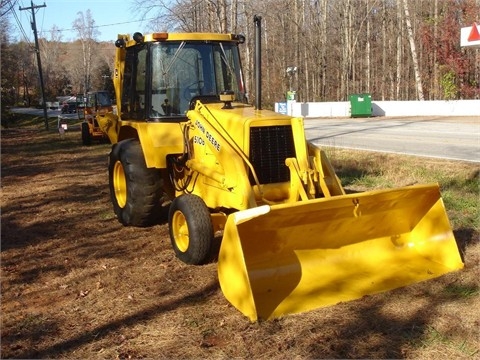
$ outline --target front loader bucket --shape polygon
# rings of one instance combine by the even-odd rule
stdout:
[[[438,186],[434,184],[352,194],[281,205],[263,206],[235,213],[228,217],[219,255],[218,268],[220,285],[225,296],[233,305],[252,321],[275,318],[283,315],[301,312],[359,298],[365,295],[378,293],[436,277],[464,267],[449,223]]]

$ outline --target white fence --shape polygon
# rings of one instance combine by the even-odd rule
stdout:
[[[480,116],[480,100],[453,100],[451,101],[372,101],[372,116]],[[288,115],[295,116],[301,116],[306,118],[329,117],[350,117],[351,106],[349,101],[344,102],[312,102],[308,103],[294,102],[289,102],[286,108]],[[282,103],[276,103],[275,108],[278,113],[282,107]]]

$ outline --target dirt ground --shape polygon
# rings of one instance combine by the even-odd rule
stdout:
[[[107,158],[110,148],[109,144],[96,144],[90,147],[81,146],[79,132],[67,132],[63,139],[57,133],[34,130],[2,129],[1,189],[1,358],[63,358],[67,359],[210,358],[304,359],[317,358],[408,358],[437,359],[480,358],[479,331],[480,326],[478,281],[480,277],[478,233],[470,229],[455,229],[455,235],[464,255],[465,269],[434,280],[362,299],[275,320],[252,323],[228,303],[219,288],[215,263],[202,266],[188,266],[176,259],[170,244],[167,225],[163,224],[148,228],[124,227],[115,219],[110,201],[108,187]]]

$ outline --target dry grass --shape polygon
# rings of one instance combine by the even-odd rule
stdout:
[[[463,252],[466,266],[464,270],[430,281],[355,301],[271,321],[251,323],[225,300],[218,285],[215,263],[204,266],[186,266],[175,258],[169,242],[167,226],[163,224],[145,229],[122,227],[114,217],[108,194],[107,156],[110,145],[81,146],[79,132],[68,132],[63,140],[52,132],[23,129],[2,131],[2,233],[1,246],[2,311],[1,344],[2,358],[102,358],[256,358],[260,359],[329,358],[479,358],[479,305],[480,251],[478,224],[469,209],[463,216],[457,214],[454,226],[456,237]],[[458,202],[454,182],[474,182],[478,189],[478,166],[472,164],[377,154],[347,152],[336,149],[330,155],[345,185],[354,190],[422,182],[442,173],[441,185],[450,194],[452,206]],[[448,167],[450,176],[443,174]]]

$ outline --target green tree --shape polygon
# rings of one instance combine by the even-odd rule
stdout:
[[[441,87],[443,91],[443,98],[446,100],[453,100],[458,98],[459,91],[457,86],[456,83],[456,76],[453,70],[447,70],[449,71],[445,72],[441,78],[440,83]]]

